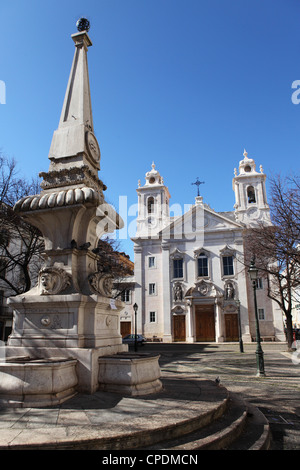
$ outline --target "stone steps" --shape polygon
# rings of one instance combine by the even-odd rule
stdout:
[[[237,440],[231,444],[228,448],[230,450],[267,450],[271,449],[271,436],[270,427],[268,422],[265,416],[255,407],[251,405],[247,404],[247,408],[248,407],[246,424],[243,431]]]
[[[143,450],[157,450],[180,451],[211,450],[267,450],[270,446],[270,435],[268,422],[262,413],[256,408],[244,402],[235,395],[230,394],[228,399],[226,408],[221,416],[214,419],[207,425],[200,428],[191,433],[185,434],[176,439],[170,440],[165,440],[152,446],[143,447]]]
[[[144,397],[126,397],[101,391],[93,395],[79,395],[59,407],[38,410],[33,408],[17,413],[12,409],[5,409],[0,412],[3,428],[0,432],[0,450],[8,449],[15,450],[23,449],[108,450],[127,450],[185,452],[197,450],[261,450],[270,448],[270,436],[269,425],[263,414],[255,407],[246,403],[237,395],[230,392],[223,386],[215,382],[192,378],[186,379],[170,375],[162,379],[164,387],[162,392]]]

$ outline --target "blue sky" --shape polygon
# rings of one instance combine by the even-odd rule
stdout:
[[[154,161],[171,193],[171,204],[193,204],[197,188],[191,184],[198,177],[206,183],[200,189],[205,201],[217,211],[232,210],[234,202],[232,187],[233,170],[242,158],[244,148],[268,174],[299,172],[300,105],[292,104],[292,83],[300,78],[300,0],[123,0],[57,1],[11,0],[0,4],[1,30],[0,79],[5,85],[5,104],[0,103],[0,147],[3,153],[16,159],[20,175],[30,178],[49,168],[48,154],[53,132],[57,128],[75,47],[70,36],[76,31],[76,20],[83,15],[92,22],[89,35],[93,43],[88,55],[95,133],[99,142],[102,156],[100,177],[108,187],[105,198],[118,209],[120,196],[126,196],[128,208],[137,202],[136,188],[139,179],[144,183],[144,177]],[[133,257],[132,242],[124,240],[120,246]]]

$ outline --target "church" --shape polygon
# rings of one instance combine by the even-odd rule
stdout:
[[[255,316],[253,288],[244,262],[245,248],[245,232],[260,221],[271,223],[266,190],[266,176],[261,165],[257,172],[255,161],[245,152],[235,172],[232,184],[235,197],[234,211],[217,212],[210,208],[199,194],[195,199],[195,203],[183,214],[178,216],[170,216],[170,193],[154,163],[151,170],[146,173],[144,186],[139,182],[137,190],[138,200],[138,211],[136,235],[133,239],[134,245],[134,276],[131,280],[132,289],[128,288],[121,294],[125,305],[120,317],[121,334],[134,333],[137,324],[137,333],[144,335],[148,341],[177,342],[234,342],[239,340],[240,335],[245,342],[255,341]],[[285,341],[283,318],[281,311],[267,295],[266,279],[259,278],[256,285],[257,305],[261,338],[268,341]],[[138,309],[135,318],[134,303]]]

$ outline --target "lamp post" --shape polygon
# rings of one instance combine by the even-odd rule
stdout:
[[[134,349],[136,353],[137,351],[137,315],[138,305],[135,303],[133,306],[133,307],[135,314],[135,336]]]
[[[263,352],[261,347],[261,343],[259,325],[258,313],[257,308],[256,289],[257,287],[258,269],[256,268],[254,259],[252,259],[248,272],[251,282],[252,280],[252,285],[254,293],[255,320],[256,324],[256,338],[257,346],[256,350],[257,370],[257,377],[265,376],[264,365],[264,361]]]
[[[240,300],[236,300],[236,302],[238,310],[238,320],[239,334],[239,338],[240,352],[242,353],[244,352],[243,345],[242,335],[241,328],[240,308],[240,304],[241,304]]]

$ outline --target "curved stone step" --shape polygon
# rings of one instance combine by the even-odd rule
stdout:
[[[237,397],[229,395],[228,405],[223,414],[210,422],[207,426],[198,429],[191,433],[181,436],[175,440],[170,440],[162,442],[154,446],[147,447],[147,450],[170,450],[175,451],[212,450],[217,450],[226,448],[234,442],[242,433],[246,423],[247,417],[247,407],[245,403]]]
[[[251,404],[247,404],[248,409],[247,416],[247,420],[246,425],[241,435],[238,440],[232,443],[228,448],[228,450],[269,450],[271,447],[271,433],[269,424],[267,419],[261,411],[257,408]]]
[[[258,409],[247,404],[237,396],[230,393],[226,388],[211,381],[194,379],[190,380],[170,377],[163,379],[164,392],[151,396],[134,398],[127,398],[112,394],[106,396],[106,392],[100,392],[92,397],[79,395],[57,408],[38,410],[34,409],[22,410],[23,414],[21,418],[8,408],[2,414],[6,428],[4,433],[0,434],[0,450],[35,449],[128,450],[182,450],[189,451],[201,449],[265,449],[269,447],[270,435],[268,421]],[[55,421],[51,420],[54,412]],[[42,423],[48,423],[43,428]]]
[[[13,429],[6,430],[6,435],[0,439],[0,450],[9,449],[13,450],[42,448],[47,449],[62,449],[129,450],[138,449],[157,444],[165,439],[175,439],[205,426],[220,418],[227,409],[229,396],[227,389],[210,381],[194,379],[190,380],[170,377],[163,379],[164,388],[163,392],[148,397],[127,398],[111,393],[112,409],[108,401],[107,410],[101,406],[98,417],[91,405],[91,415],[87,406],[82,414],[87,420],[90,415],[90,424],[83,420],[82,425],[76,422],[76,416],[84,403],[84,399],[79,395],[65,404],[61,405],[59,414],[63,416],[65,411],[70,411],[65,416],[65,421],[56,420],[55,424],[41,428],[34,422],[34,429],[24,428],[21,423],[15,422]],[[36,411],[28,409],[26,414],[28,421],[34,420]],[[105,392],[99,392],[101,403],[105,403]],[[105,413],[108,419],[104,421],[101,417],[101,408]],[[13,423],[15,418],[9,418],[12,412],[8,409],[6,419],[11,419]],[[41,410],[41,416],[47,416],[47,410]],[[75,413],[75,421],[71,418]],[[113,406],[114,400],[117,406]]]
[[[222,416],[212,422],[208,425],[193,432],[182,436],[174,440],[165,440],[155,445],[142,449],[145,450],[193,451],[196,450],[269,450],[271,443],[271,436],[269,424],[264,415],[254,406],[245,402],[236,395],[230,394],[227,407]]]

